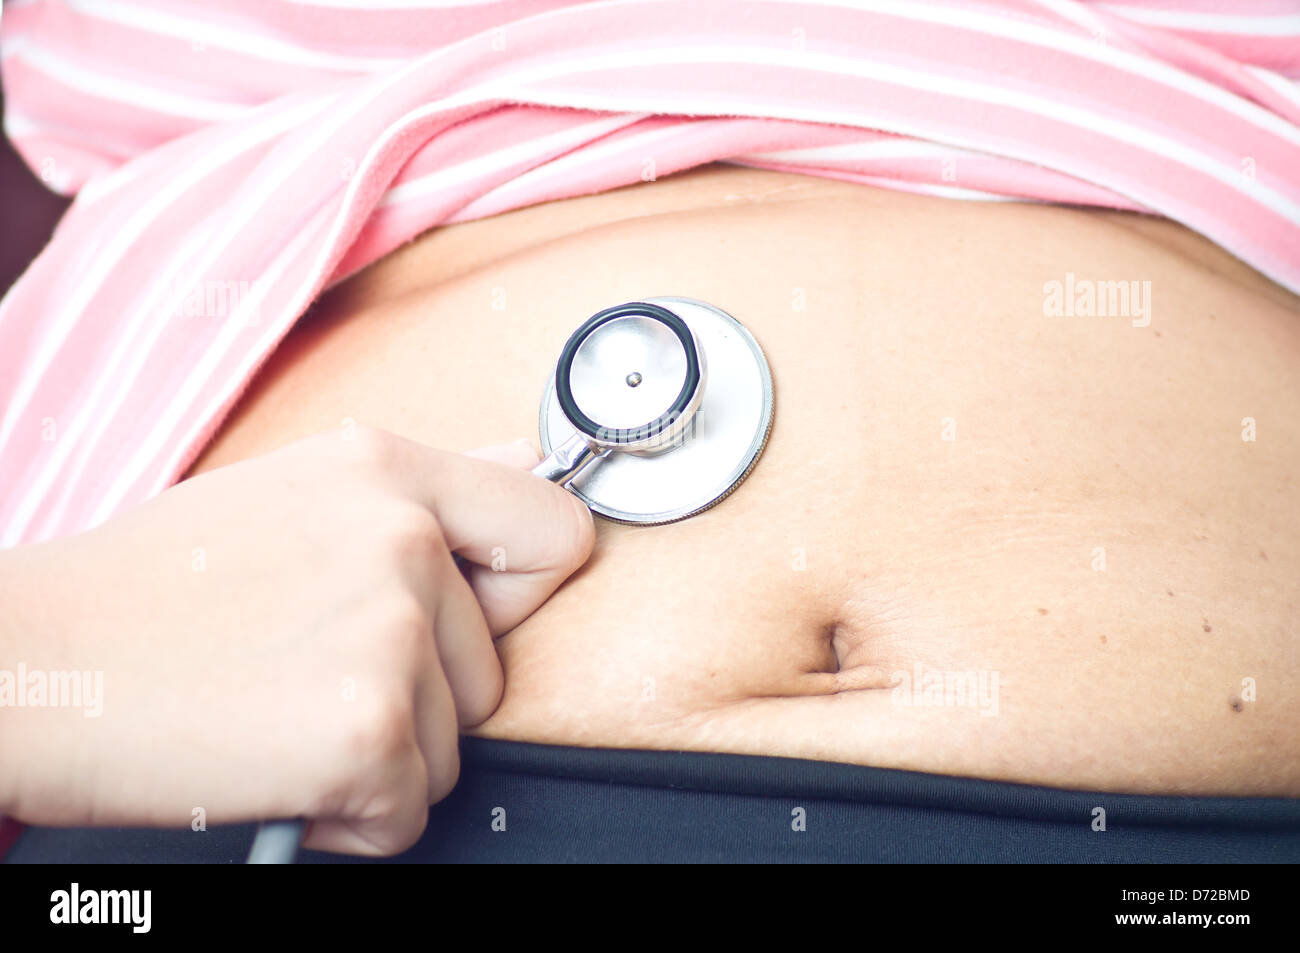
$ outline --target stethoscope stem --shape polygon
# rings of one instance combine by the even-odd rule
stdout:
[[[602,459],[611,452],[611,448],[596,448],[582,434],[576,433],[556,448],[530,472],[564,487],[581,472],[597,460]]]

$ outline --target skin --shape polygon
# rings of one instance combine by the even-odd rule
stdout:
[[[1153,219],[1041,206],[950,202],[789,175],[713,166],[669,179],[436,230],[329,292],[276,353],[184,483],[86,535],[0,554],[0,647],[35,668],[103,669],[109,706],[100,720],[59,709],[4,709],[0,723],[0,808],[32,823],[186,824],[200,805],[213,823],[269,816],[315,817],[308,846],[367,853],[394,853],[419,836],[427,806],[455,782],[455,732],[539,742],[785,755],[1098,790],[1198,794],[1300,794],[1300,658],[1295,637],[1300,566],[1296,474],[1300,472],[1300,326],[1296,299],[1188,231]],[[610,304],[656,294],[697,296],[736,314],[762,342],[777,380],[777,418],[765,455],[743,486],[718,507],[677,525],[641,528],[589,522],[571,496],[520,470],[538,457],[515,448],[482,462],[447,452],[533,433],[541,387],[564,340],[581,319]],[[1045,316],[1043,285],[1066,276],[1152,281],[1153,320]],[[916,668],[998,675],[997,707],[902,705],[892,685]],[[465,587],[451,550],[479,564]],[[194,549],[207,552],[205,572],[192,571]]]
[[[103,672],[102,710],[96,718],[75,707],[0,708],[0,810],[32,824],[188,826],[200,807],[208,824],[284,816],[312,818],[304,844],[320,850],[389,855],[410,846],[424,830],[428,806],[450,792],[458,775],[457,731],[482,722],[499,703],[503,677],[491,638],[518,625],[589,555],[593,538],[590,514],[573,497],[522,469],[538,459],[523,445],[489,448],[472,457],[437,451],[383,432],[359,428],[322,435],[185,482],[89,533],[0,553],[0,657],[25,661],[28,670]]]
[[[276,355],[194,470],[256,455],[298,436],[358,420],[450,449],[535,431],[540,390],[566,337],[583,318],[610,304],[663,293],[703,298],[738,316],[763,344],[776,376],[777,418],[765,455],[743,486],[716,509],[676,525],[640,529],[598,521],[594,557],[540,609],[497,642],[507,683],[501,707],[474,734],[535,742],[787,755],[1094,790],[1196,794],[1300,795],[1300,656],[1295,633],[1300,565],[1296,474],[1300,472],[1300,308],[1295,298],[1194,233],[1155,218],[1030,204],[954,202],[793,175],[715,165],[654,182],[435,230],[328,293]],[[1045,315],[1045,283],[1079,279],[1151,281],[1151,319]],[[903,705],[891,686],[917,668],[998,676],[997,705]]]

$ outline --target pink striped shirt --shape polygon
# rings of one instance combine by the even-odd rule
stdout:
[[[0,27],[7,135],[49,187],[77,197],[48,246],[0,304],[0,546],[84,530],[160,492],[184,472],[270,353],[318,293],[432,226],[612,188],[717,160],[966,199],[1066,202],[1152,212],[1185,223],[1293,291],[1300,291],[1300,8],[1296,0],[1135,0],[1109,4],[1068,0],[806,0],[616,0],[582,4],[549,0],[10,0]]]
[[[718,159],[961,198],[1045,200],[1149,211],[1186,223],[1293,291],[1300,288],[1300,12],[1292,0],[1081,3],[1071,0],[786,2],[782,0],[615,0],[608,2],[389,0],[24,0],[6,5],[1,33],[8,133],[33,169],[55,189],[78,196],[49,244],[0,306],[0,546],[80,531],[158,493],[184,472],[270,352],[319,292],[432,226],[615,187]]]

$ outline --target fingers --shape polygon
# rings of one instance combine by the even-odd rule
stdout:
[[[483,723],[500,703],[504,682],[501,666],[488,625],[475,593],[454,564],[450,552],[444,549],[436,556],[443,564],[437,575],[437,591],[428,593],[427,599],[437,650],[438,671],[424,678],[446,684],[454,701],[454,718],[461,727],[471,727]],[[427,706],[419,705],[422,714]]]
[[[468,573],[468,581],[483,611],[492,639],[496,639],[517,627],[554,593],[567,577],[567,573],[558,573],[498,571],[492,568],[471,564]]]
[[[390,685],[408,700],[380,710],[377,724],[362,723],[361,741],[349,765],[359,784],[338,813],[312,822],[305,843],[309,848],[370,855],[393,854],[415,843],[427,822],[427,806],[449,794],[459,773],[458,728],[484,722],[500,703],[504,677],[491,637],[513,628],[546,600],[590,555],[595,536],[590,511],[570,493],[527,471],[539,458],[527,442],[458,454],[438,451],[388,433],[367,432],[344,460],[348,466],[360,465],[369,487],[381,473],[385,485],[420,507],[388,508],[395,522],[382,523],[403,581],[399,595],[417,597],[401,612],[392,631]],[[453,559],[453,552],[466,561],[464,575]]]
[[[394,765],[394,776],[388,780],[385,792],[375,798],[372,806],[346,819],[325,818],[310,821],[303,844],[306,849],[367,856],[391,856],[409,848],[419,839],[427,824],[429,806],[427,772],[424,762],[417,749]]]
[[[362,709],[348,727],[348,760],[341,765],[345,778],[342,799],[330,814],[312,821],[303,844],[310,849],[365,855],[386,856],[401,852],[416,842],[426,827],[428,806],[445,798],[455,786],[460,770],[458,700],[426,632],[421,642],[412,644],[416,652],[400,651],[389,661],[396,663],[375,684],[389,686],[376,703]],[[469,632],[492,651],[481,616]],[[438,637],[454,635],[449,621]],[[492,670],[500,677],[494,654]]]
[[[440,554],[447,564],[441,575],[452,582],[440,584],[430,620],[422,617],[419,625],[403,622],[389,640],[398,649],[387,656],[376,684],[389,686],[377,704],[361,711],[349,730],[346,795],[336,814],[313,821],[303,842],[307,848],[354,854],[387,856],[403,851],[416,842],[426,827],[428,806],[445,798],[454,789],[459,773],[459,726],[485,720],[498,703],[502,685],[501,669],[485,623],[467,584],[444,549]]]
[[[587,560],[594,544],[594,528],[590,511],[571,493],[529,472],[487,460],[437,451],[395,436],[390,460],[391,474],[439,520],[449,548],[475,564],[468,575],[492,634],[498,635],[514,627],[541,605],[569,575]],[[499,460],[512,455],[522,462],[522,451],[493,448],[487,452]]]
[[[461,701],[440,665],[435,660],[422,675],[416,688],[414,712],[416,738],[425,772],[422,789],[426,807],[441,800],[451,792],[457,780],[459,772],[459,717],[457,712]]]

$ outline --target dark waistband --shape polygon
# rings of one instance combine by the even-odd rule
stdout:
[[[431,809],[425,835],[395,862],[708,862],[1219,863],[1300,862],[1300,799],[1156,796],[1071,790],[790,758],[686,752],[580,748],[463,738],[461,778],[451,795]],[[254,828],[240,824],[201,832],[118,829],[27,829],[6,859],[11,862],[240,862],[246,854]],[[301,862],[332,863],[357,859],[304,851]]]
[[[1146,826],[1275,829],[1300,831],[1300,798],[1158,796],[1073,790],[795,758],[693,752],[571,747],[464,738],[461,747],[463,764],[487,771],[667,789],[774,798],[803,798],[950,811],[1031,820],[1073,822],[1102,805],[1110,821]]]

